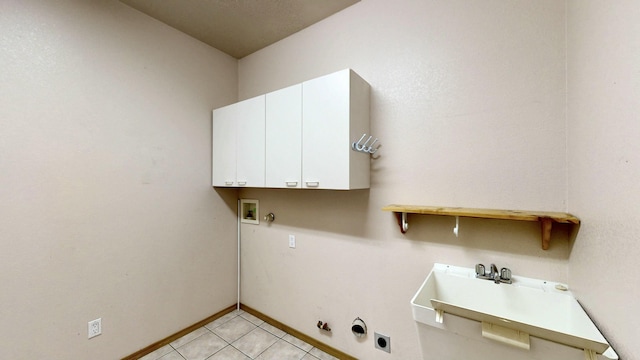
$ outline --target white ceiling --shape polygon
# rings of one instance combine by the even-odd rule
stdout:
[[[119,0],[122,2],[160,21],[239,59],[280,40],[358,2],[360,0]]]

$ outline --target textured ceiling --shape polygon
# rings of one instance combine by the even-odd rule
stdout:
[[[359,1],[360,0],[119,0],[122,2],[144,13],[216,48],[236,58],[241,58],[282,39],[331,15]]]

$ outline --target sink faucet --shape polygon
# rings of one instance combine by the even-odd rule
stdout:
[[[497,284],[501,283],[500,282],[500,273],[499,273],[496,265],[492,263],[490,269],[490,279],[491,279]]]
[[[482,264],[477,264],[475,269],[476,273],[476,278],[490,280],[494,281],[496,284],[505,283],[512,284],[511,275],[511,270],[504,267],[499,271],[496,265],[492,263],[489,272],[485,272],[485,266]]]

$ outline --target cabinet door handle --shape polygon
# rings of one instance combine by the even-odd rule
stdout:
[[[298,183],[297,181],[286,181],[285,183],[287,187],[296,187]]]
[[[245,181],[238,181],[238,185],[240,186],[244,186],[248,183]]]
[[[317,181],[307,181],[306,184],[307,187],[319,187],[319,182]]]
[[[229,186],[233,185],[234,182],[232,181],[225,181],[225,183],[223,183],[227,186]]]

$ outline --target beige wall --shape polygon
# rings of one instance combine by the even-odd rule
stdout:
[[[640,109],[640,8],[635,0],[604,1],[572,1],[568,2],[568,55],[569,209],[584,220],[578,239],[571,254],[569,269],[570,281],[581,302],[613,344],[622,359],[638,359],[639,348],[637,343],[640,326],[640,273],[637,269],[640,250],[638,235],[640,230]]]
[[[5,0],[0,7],[0,182],[0,359],[114,359],[122,357],[235,303],[236,292],[235,193],[218,194],[210,186],[211,109],[237,100],[237,61],[131,9],[117,1],[91,1]],[[87,320],[103,318],[103,335],[87,341]]]
[[[262,213],[275,212],[275,224],[243,225],[243,302],[332,346],[365,359],[417,359],[421,355],[408,301],[435,261],[470,267],[479,262],[508,266],[518,275],[567,281],[623,358],[633,358],[638,315],[635,264],[639,248],[632,234],[638,229],[638,116],[638,9],[633,0],[612,2],[562,1],[403,1],[364,0],[340,13],[238,62],[115,1],[4,1],[0,17],[0,230],[0,283],[0,358],[111,359],[124,356],[235,302],[235,191],[210,189],[210,109],[279,88],[351,66],[372,85],[371,132],[381,139],[380,157],[372,161],[372,189],[365,191],[242,190],[241,197],[259,199]],[[537,224],[462,219],[459,239],[452,235],[453,217],[411,216],[409,233],[401,236],[391,214],[379,210],[390,203],[571,211],[584,221],[572,250],[562,227],[555,230],[551,250],[541,251]],[[359,342],[350,333],[350,322],[357,316],[364,318],[370,329],[392,336],[392,355],[375,350],[371,336]],[[105,334],[87,341],[86,321],[102,316]],[[328,321],[334,330],[329,336],[314,327],[317,320]],[[287,234],[297,235],[297,249],[288,249]]]
[[[469,267],[480,262],[510,267],[516,275],[566,281],[569,250],[565,229],[558,229],[550,251],[541,251],[539,226],[533,223],[462,219],[459,239],[452,234],[455,218],[411,215],[409,233],[401,235],[392,215],[379,209],[391,203],[562,211],[567,211],[565,101],[565,3],[560,1],[410,1],[364,0],[326,20],[239,61],[239,98],[247,98],[350,66],[372,85],[371,132],[381,140],[380,157],[372,161],[371,190],[346,192],[278,190],[241,190],[241,197],[259,199],[261,212],[274,211],[277,220],[272,225],[242,225],[242,302],[341,350],[363,359],[420,359],[417,334],[408,303],[435,261]],[[358,316],[365,320],[370,330],[391,335],[392,355],[374,349],[373,335],[360,342],[350,332],[351,321]],[[318,320],[328,321],[334,331],[329,335],[314,327]],[[297,249],[288,249],[287,234],[297,235]]]

